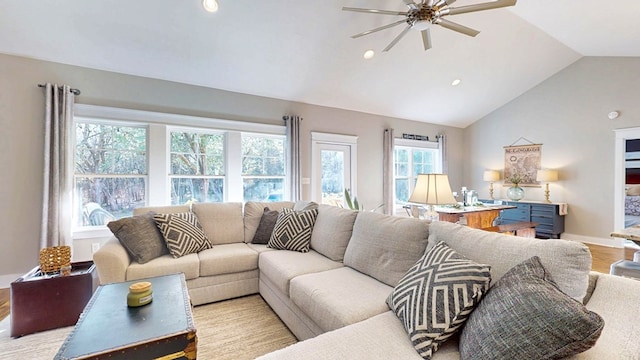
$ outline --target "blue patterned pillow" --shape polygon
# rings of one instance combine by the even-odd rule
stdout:
[[[627,215],[640,216],[640,196],[626,196],[625,199],[625,214]]]
[[[388,306],[400,319],[416,350],[425,359],[430,359],[439,346],[453,335],[464,323],[488,290],[491,279],[490,266],[476,263],[457,253],[443,242],[439,243],[424,254],[421,259],[416,262],[401,279],[387,300]]]

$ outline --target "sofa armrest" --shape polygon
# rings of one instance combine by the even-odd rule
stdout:
[[[597,342],[595,347],[582,354],[578,358],[597,359],[611,358],[624,359],[636,358],[640,352],[640,343],[634,334],[640,333],[640,307],[638,303],[640,296],[640,281],[628,278],[606,274],[599,274],[590,298],[586,304],[586,308],[598,314],[605,320],[605,326],[601,335]]]
[[[106,284],[116,282],[122,282],[126,280],[126,272],[131,260],[126,250],[115,237],[111,237],[97,252],[93,253],[93,260],[96,266],[101,284]]]

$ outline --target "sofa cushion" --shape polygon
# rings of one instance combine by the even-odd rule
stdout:
[[[298,276],[292,279],[290,283],[290,297],[293,303],[297,306],[324,331],[329,331],[367,319],[371,317],[388,311],[386,300],[392,290],[390,286],[380,282],[371,277],[347,267],[342,267],[336,269]]]
[[[227,203],[193,203],[192,210],[197,216],[200,221],[209,240],[214,245],[219,244],[236,243],[243,242],[244,225],[242,211],[242,203],[238,202],[231,202]]]
[[[207,249],[211,247],[211,244],[207,238],[197,217],[191,212],[186,213],[170,214],[158,214],[154,215],[154,219],[158,227],[162,233],[170,253],[175,258]]]
[[[319,210],[315,209],[302,211],[296,211],[285,208],[279,214],[270,239],[268,243],[268,247],[276,249],[297,251],[304,252],[308,252],[312,233],[317,216]]]
[[[163,206],[147,207],[133,208],[133,216],[141,215],[145,214],[149,212],[152,212],[160,214],[171,214],[189,212],[191,207],[187,205],[174,205],[170,206]]]
[[[251,243],[256,244],[268,244],[279,214],[279,211],[275,210],[271,210],[267,207],[265,207],[259,224]]]
[[[301,201],[296,201],[293,206],[293,210],[296,211],[302,211],[316,209],[319,207],[319,204],[315,202],[311,201],[305,201],[299,200]]]
[[[538,256],[544,266],[553,276],[561,291],[580,301],[585,297],[588,285],[589,273],[591,269],[591,255],[586,245],[575,241],[552,239],[543,239],[515,237],[471,228],[443,221],[439,221],[431,223],[428,249],[440,241],[442,241],[457,252],[475,261],[491,265],[492,284],[494,283],[508,271],[516,265],[533,256]]]
[[[123,218],[118,220],[109,222],[107,226],[132,257],[139,263],[143,264],[155,258],[169,253],[163,235],[158,228],[153,218],[154,212],[150,212],[141,215]]]
[[[168,254],[152,260],[144,264],[139,264],[133,261],[126,270],[126,279],[127,281],[177,273],[184,272],[186,280],[198,278],[200,276],[199,271],[199,259],[197,254],[190,254],[178,258],[174,258]]]
[[[419,219],[390,216],[371,212],[360,212],[355,221],[352,236],[347,246],[344,258],[344,264],[373,277],[390,286],[395,286],[408,269],[424,254],[429,234],[429,223]]]
[[[329,332],[320,335],[311,339],[303,341],[257,358],[256,360],[318,360],[337,359],[360,360],[387,360],[392,359],[419,360],[423,359],[416,352],[405,333],[400,322],[392,312],[388,311],[358,323]],[[459,360],[460,356],[457,350],[457,342],[451,340],[435,355],[434,360]]]
[[[471,315],[461,335],[460,349],[461,357],[465,359],[559,359],[574,355],[591,348],[596,342],[604,326],[604,321],[599,315],[586,309],[581,303],[563,293],[558,289],[551,276],[544,268],[539,258],[534,256],[508,271],[493,287],[479,306]]]
[[[343,261],[347,245],[352,235],[354,223],[358,212],[329,205],[320,205],[318,208],[318,216],[312,233],[310,247],[320,253],[335,261]]]
[[[425,359],[431,359],[434,352],[460,328],[488,290],[491,279],[489,266],[476,263],[457,253],[442,242],[423,254],[422,258],[404,275],[387,300],[389,307],[400,319],[416,350]]]
[[[244,243],[235,243],[231,244],[226,244],[216,245],[209,249],[199,252],[198,255],[200,262],[200,276],[210,276],[254,270],[258,268],[258,253],[254,250]]]
[[[273,250],[271,251],[261,252],[259,258],[259,268],[261,272],[261,276],[265,276],[283,293],[289,296],[290,282],[296,276],[339,268],[344,265],[342,263],[333,261],[314,251],[303,253],[291,251],[277,251]]]

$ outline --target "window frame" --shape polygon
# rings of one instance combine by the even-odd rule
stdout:
[[[430,141],[421,141],[405,139],[400,139],[396,138],[394,141],[394,147],[393,151],[394,157],[394,192],[393,192],[396,214],[402,214],[402,207],[408,203],[406,202],[401,202],[397,199],[395,191],[398,179],[407,179],[409,184],[409,196],[413,192],[415,185],[415,181],[417,177],[413,177],[413,150],[429,150],[434,152],[435,161],[434,162],[434,173],[442,173],[443,169],[443,155],[440,149],[438,142]],[[399,149],[409,149],[410,153],[408,159],[408,176],[398,176],[396,171],[397,169],[396,151]]]
[[[223,201],[243,202],[242,170],[241,161],[234,161],[242,158],[241,139],[243,134],[258,136],[269,136],[280,137],[285,140],[285,162],[286,160],[286,126],[260,123],[193,116],[83,104],[74,104],[74,130],[76,122],[107,123],[111,125],[147,127],[147,143],[146,206],[165,206],[171,204],[170,145],[170,133],[176,129],[192,132],[215,133],[223,133],[225,137],[225,168],[224,183],[225,189]],[[106,226],[78,227],[74,225],[72,229],[73,239],[108,237],[111,233]],[[289,178],[285,165],[284,199],[290,198],[288,183]],[[68,154],[72,154],[75,162],[75,130],[73,141],[69,141]],[[163,156],[150,156],[162,152]],[[69,176],[76,177],[75,171]]]

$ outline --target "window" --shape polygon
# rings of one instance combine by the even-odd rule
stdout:
[[[251,135],[243,134],[242,139],[242,167],[243,189],[243,197],[244,201],[280,201],[284,200],[285,167],[285,149],[283,137],[271,137],[256,135]]]
[[[131,215],[133,208],[145,204],[146,194],[147,166],[146,148],[147,140],[147,131],[145,127],[111,125],[106,123],[77,122],[75,128],[76,132],[74,188],[75,187],[74,208],[75,227],[80,227],[104,225],[111,220]]]
[[[397,208],[395,213],[401,213],[401,207],[406,204],[414,189],[418,174],[429,173],[438,173],[442,170],[440,152],[437,147],[437,143],[429,142],[411,141],[396,139],[396,144],[394,148],[395,200]]]
[[[74,237],[105,236],[106,225],[109,221],[132,215],[135,207],[186,204],[197,202],[248,201],[278,201],[290,198],[286,189],[285,142],[285,126],[205,118],[76,104],[74,109],[76,134],[75,143],[68,151],[74,154],[75,172],[74,209]]]
[[[169,177],[171,182],[171,205],[188,204],[192,202],[222,202],[224,198],[224,177],[225,173],[224,142],[224,134],[203,133],[184,131],[171,131],[170,136],[170,160],[171,168]]]

